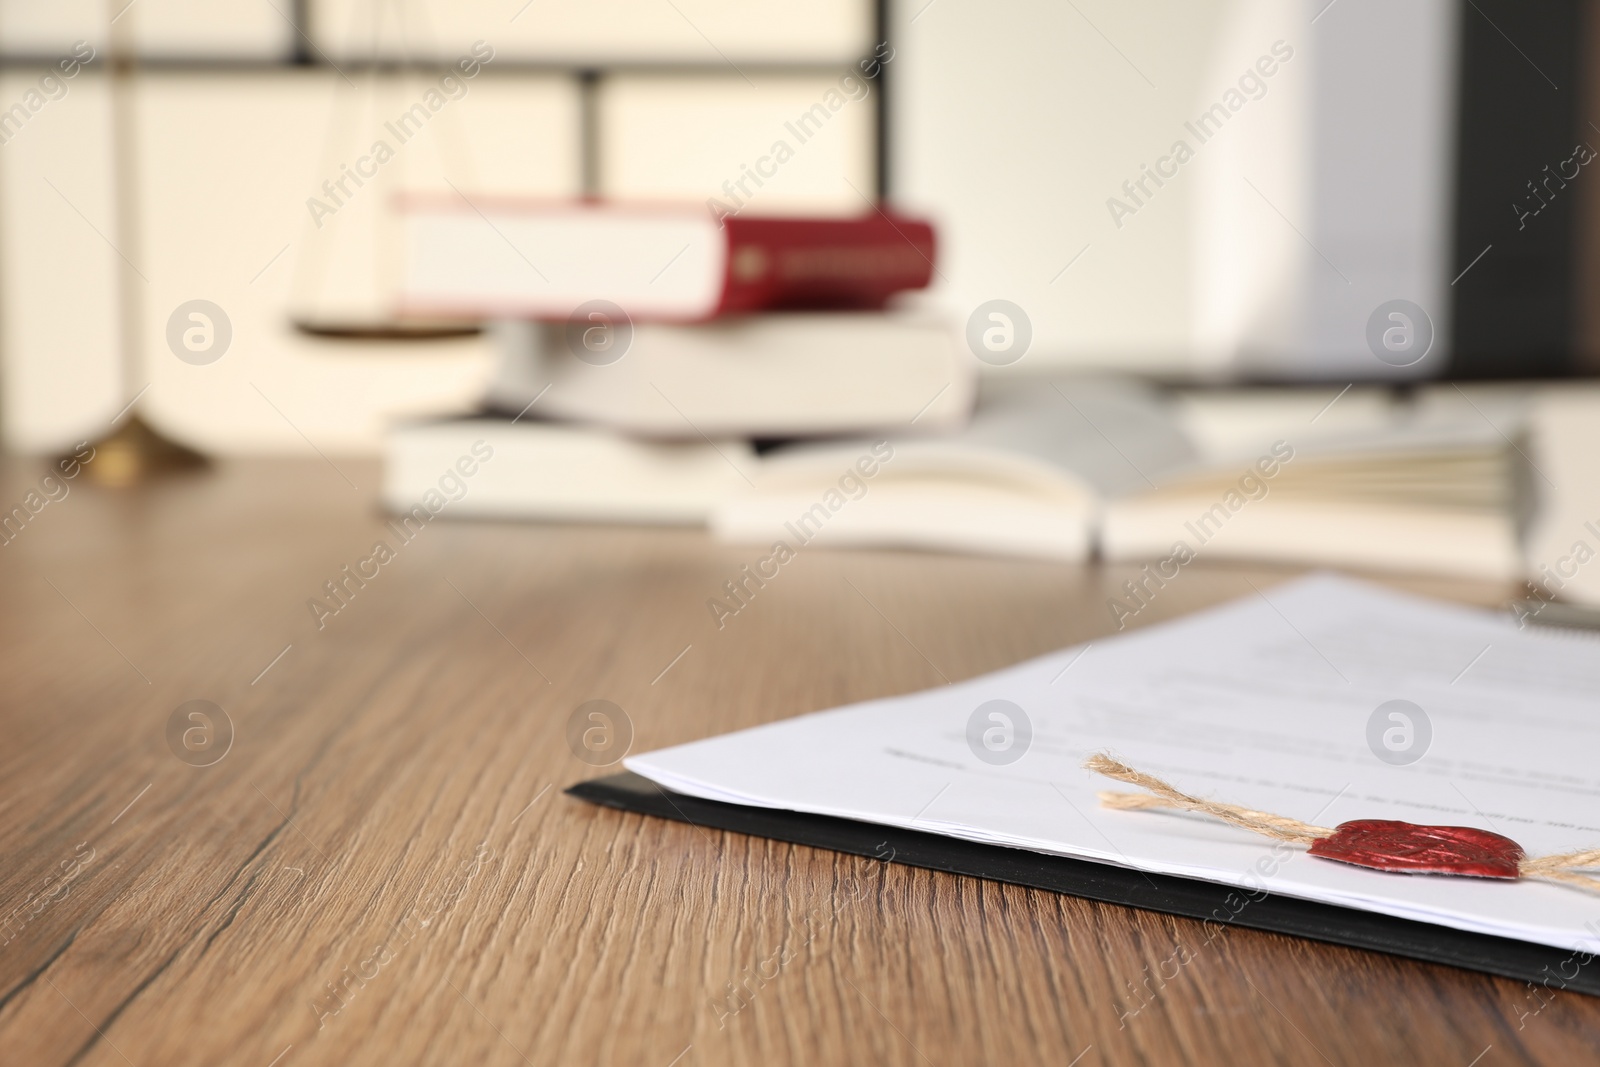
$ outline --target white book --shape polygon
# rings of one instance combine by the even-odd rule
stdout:
[[[523,420],[472,418],[400,425],[388,437],[382,497],[385,508],[402,518],[420,505],[427,513],[423,522],[439,516],[703,525],[712,506],[749,477],[756,467],[749,445],[741,441],[643,442],[588,428]]]
[[[912,426],[934,430],[961,424],[970,412],[975,388],[974,359],[958,348],[952,331],[944,320],[911,314],[868,312],[793,312],[730,317],[703,324],[634,323],[621,355],[589,353],[566,326],[510,322],[499,327],[502,361],[489,395],[494,406],[515,413],[536,399],[542,416],[604,426],[639,436],[700,441],[703,437],[736,436],[772,438],[884,431]]]
[[[1600,710],[1600,644],[1537,628],[1520,629],[1512,617],[1397,593],[1348,579],[1313,576],[1227,605],[920,693],[869,701],[626,758],[626,767],[676,792],[731,803],[839,817],[1213,882],[1563,948],[1594,951],[1596,895],[1544,882],[1394,874],[1334,862],[1205,817],[1173,812],[1107,810],[1096,793],[1128,788],[1083,769],[1085,757],[1103,750],[1192,794],[1331,828],[1347,820],[1382,819],[1473,827],[1509,836],[1531,857],[1600,847],[1600,776],[1592,759]]]

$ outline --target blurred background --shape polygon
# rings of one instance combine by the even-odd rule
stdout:
[[[131,403],[161,433],[207,454],[381,454],[390,426],[478,411],[510,341],[487,317],[430,328],[394,316],[406,248],[395,206],[406,196],[456,197],[474,206],[509,199],[721,203],[797,117],[843,86],[842,105],[744,200],[750,214],[816,218],[870,215],[882,206],[933,225],[939,248],[928,286],[897,298],[896,310],[942,320],[958,344],[979,310],[1000,299],[1020,314],[1026,349],[1009,362],[963,356],[981,399],[999,378],[1113,376],[1176,398],[1194,462],[1235,452],[1355,388],[1336,411],[1411,408],[1430,382],[1533,466],[1532,482],[1557,483],[1528,412],[1600,366],[1598,181],[1588,174],[1600,138],[1590,58],[1600,41],[1591,5],[1568,0],[1521,6],[1505,0],[1205,0],[1198,2],[867,0],[205,0],[0,0],[0,429],[9,450],[46,455],[101,436]],[[230,340],[213,363],[171,357],[172,316],[194,300],[223,310]],[[1397,299],[1421,312],[1428,341],[1412,360],[1385,359],[1371,343],[1373,316]],[[1275,416],[1238,406],[1268,386],[1295,399]],[[1567,526],[1586,516],[1582,470],[1565,478]],[[383,140],[388,148],[365,183],[339,181]],[[420,100],[430,109],[414,130],[391,125]],[[1343,424],[1347,436],[1390,425],[1387,415]],[[745,425],[736,437],[787,437]],[[1561,424],[1581,436],[1582,412]]]

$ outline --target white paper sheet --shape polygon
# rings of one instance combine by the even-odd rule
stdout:
[[[848,706],[629,758],[626,767],[676,791],[712,799],[851,818],[1230,884],[1572,949],[1600,952],[1600,895],[1546,883],[1384,873],[1315,858],[1247,832],[1190,813],[1103,810],[1095,793],[1128,788],[1082,769],[1085,757],[1102,749],[1189,792],[1329,826],[1360,817],[1479,827],[1511,837],[1532,856],[1600,846],[1600,637],[1536,628],[1520,630],[1509,616],[1417,598],[1340,577],[1317,575],[1170,623],[1080,646],[936,690]],[[979,759],[967,741],[969,718],[988,700],[1008,700],[1024,710],[1033,734],[1019,760],[1002,766]],[[1407,766],[1381,760],[1368,741],[1369,721],[1380,705],[1399,698],[1421,707],[1433,734],[1423,756]],[[1393,745],[1405,744],[1404,724],[1383,714],[1381,724]],[[1420,746],[1421,721],[1412,723],[1410,756]],[[1006,755],[1019,750],[1021,731],[1015,722]]]

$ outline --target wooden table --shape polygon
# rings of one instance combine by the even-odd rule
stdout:
[[[752,555],[696,531],[436,522],[402,544],[375,511],[376,466],[343,460],[230,462],[213,472],[121,494],[77,482],[0,549],[0,857],[0,1062],[7,1065],[636,1064],[654,1067],[716,1063],[1476,1064],[1593,1062],[1600,1053],[1600,1001],[1455,970],[1244,930],[1226,931],[1205,949],[1197,922],[617,813],[563,796],[567,784],[600,773],[569,749],[566,720],[580,702],[606,698],[627,712],[637,752],[833,705],[957,680],[1112,630],[1105,603],[1123,570],[901,553],[805,551],[719,631],[705,603]],[[1291,572],[1192,565],[1138,621],[1172,617]],[[319,626],[307,603],[383,539],[396,555]],[[42,469],[17,460],[0,469],[0,502],[21,501]],[[1152,997],[1132,993],[1182,945],[1198,956]],[[1488,604],[1509,591],[1434,581],[1402,585]],[[190,719],[193,700],[214,701],[227,718]]]

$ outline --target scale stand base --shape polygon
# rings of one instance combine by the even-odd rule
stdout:
[[[136,413],[128,417],[109,435],[92,443],[93,459],[82,467],[90,481],[103,487],[123,488],[144,484],[169,475],[200,470],[210,466],[210,460],[202,454],[171,440],[151,427]]]

